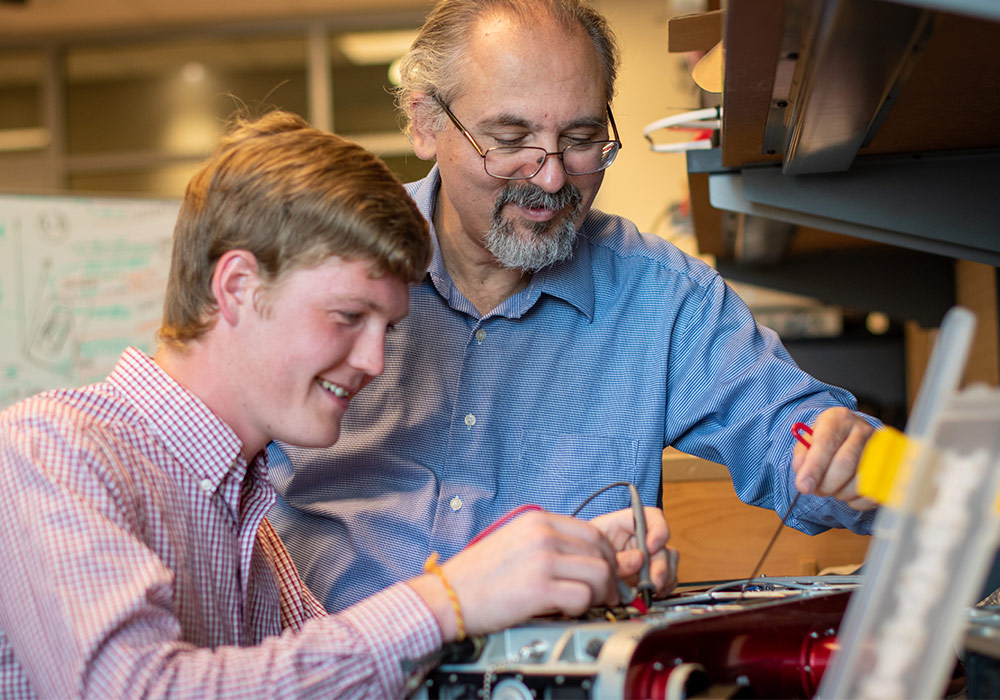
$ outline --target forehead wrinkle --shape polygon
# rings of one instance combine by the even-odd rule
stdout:
[[[499,127],[518,127],[527,129],[531,129],[535,127],[529,120],[511,113],[503,113],[493,116],[487,117],[478,123],[477,125],[484,128]]]
[[[503,127],[516,127],[536,131],[542,129],[541,125],[525,118],[511,113],[503,113],[490,117],[488,117],[477,123],[477,127],[484,129]],[[606,127],[608,123],[606,118],[586,117],[581,117],[572,120],[561,126],[560,130],[569,130],[577,128],[601,128]]]

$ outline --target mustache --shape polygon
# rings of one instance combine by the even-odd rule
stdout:
[[[499,211],[504,205],[510,203],[527,208],[540,208],[554,210],[570,207],[576,207],[582,200],[582,196],[578,188],[567,182],[560,190],[554,193],[547,192],[540,187],[532,183],[516,184],[512,182],[505,185],[497,197],[495,205],[495,213]]]

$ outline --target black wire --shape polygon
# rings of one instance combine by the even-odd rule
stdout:
[[[587,497],[571,515],[571,517],[576,517],[588,503],[601,494],[615,487],[622,486],[629,487],[633,485],[630,482],[621,481],[615,482],[601,488]]]

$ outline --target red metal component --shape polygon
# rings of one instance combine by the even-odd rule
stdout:
[[[694,696],[707,688],[709,684],[709,679],[700,665],[688,663],[666,667],[661,664],[653,663],[638,668],[632,688],[632,694],[625,697],[645,698],[664,700]]]
[[[834,652],[838,647],[837,639],[833,627],[825,630],[811,632],[809,637],[804,641],[801,668],[801,681],[807,697],[811,697],[815,695],[823,675]]]
[[[730,684],[749,685],[756,697],[781,698],[808,698],[814,695],[836,645],[835,633],[849,599],[849,591],[838,591],[827,595],[781,601],[736,612],[673,624],[647,635],[635,649],[626,679],[625,698],[663,698],[670,669],[680,663],[693,662],[701,665],[713,684]]]
[[[662,662],[636,664],[630,668],[630,683],[626,697],[649,700],[665,700],[667,685],[673,666],[665,667]]]

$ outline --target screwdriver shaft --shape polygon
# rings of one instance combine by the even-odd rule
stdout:
[[[797,502],[801,493],[797,493],[785,513],[775,532],[749,577],[743,585],[742,589],[744,590],[760,572],[763,565],[769,553],[773,547],[786,522]]]

